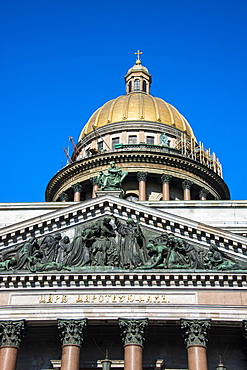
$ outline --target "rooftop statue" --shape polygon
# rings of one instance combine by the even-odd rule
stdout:
[[[160,145],[165,146],[169,146],[169,141],[167,136],[165,132],[161,134],[160,137]]]
[[[119,167],[115,166],[115,162],[111,160],[110,165],[110,167],[108,167],[107,172],[108,173],[104,173],[103,170],[100,170],[96,178],[96,183],[99,187],[100,190],[121,190],[121,184],[124,178],[127,176],[128,172],[121,170]]]

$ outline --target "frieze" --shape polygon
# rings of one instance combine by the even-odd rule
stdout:
[[[109,304],[144,305],[142,304],[148,305],[181,304],[197,304],[197,294],[193,293],[177,294],[178,293],[158,294],[140,294],[136,293],[128,294],[124,293],[118,294],[111,294],[113,293],[105,294],[98,293],[92,294],[89,293],[85,294],[64,294],[52,293],[50,294],[12,294],[10,298],[9,304],[17,306],[20,305],[47,305],[54,304],[58,305],[63,304],[74,304],[78,305],[82,304],[89,305],[87,304],[100,305]]]
[[[0,254],[0,271],[27,271],[33,273],[45,273],[49,271],[65,271],[69,272],[90,271],[116,271],[124,269],[129,271],[148,270],[162,270],[171,269],[192,271],[199,270],[220,271],[247,270],[247,262],[238,261],[212,243],[206,249],[192,243],[188,243],[185,239],[177,237],[171,232],[164,232],[160,234],[151,231],[147,234],[139,222],[130,217],[124,222],[113,214],[75,228],[71,238],[67,235],[62,236],[61,232],[46,235],[41,239],[32,237],[21,245],[15,246]]]
[[[139,222],[142,226],[155,233],[170,232],[179,237],[186,239],[187,242],[199,245],[204,248],[208,248],[209,244],[212,243],[222,250],[229,254],[238,258],[246,259],[247,253],[247,239],[241,236],[190,220],[187,220],[178,216],[174,216],[165,212],[151,209],[137,203],[134,205],[122,199],[112,200],[110,196],[105,196],[99,199],[94,199],[87,203],[78,203],[71,205],[65,210],[64,209],[23,222],[17,225],[9,226],[0,230],[0,244],[2,252],[13,247],[17,248],[25,241],[32,236],[37,237],[39,241],[44,235],[53,235],[57,231],[64,235],[69,231],[70,234],[73,226],[85,224],[86,220],[96,220],[104,215],[111,215],[112,212],[118,218],[120,214],[123,221],[130,217]]]

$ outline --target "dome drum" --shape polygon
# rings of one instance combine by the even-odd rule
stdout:
[[[127,194],[131,189],[137,191],[138,187],[136,177],[137,172],[141,171],[148,172],[148,183],[157,186],[163,173],[171,175],[174,188],[181,186],[182,181],[187,180],[193,182],[192,199],[196,200],[199,199],[198,193],[200,189],[205,188],[209,191],[208,199],[229,199],[229,193],[228,189],[221,177],[213,171],[201,164],[194,161],[194,160],[170,153],[155,153],[145,150],[140,152],[136,151],[123,151],[117,152],[115,151],[109,152],[107,158],[104,153],[76,162],[70,164],[53,177],[47,187],[46,198],[47,201],[58,201],[61,193],[68,190],[73,183],[81,182],[83,189],[84,199],[88,199],[91,197],[93,184],[89,180],[95,177],[99,170],[106,170],[112,160],[116,162],[117,166],[129,173],[122,185]],[[161,191],[155,191],[158,198]],[[135,189],[133,189],[133,179],[135,179]],[[146,200],[156,200],[151,198]],[[72,200],[70,192],[70,200]]]

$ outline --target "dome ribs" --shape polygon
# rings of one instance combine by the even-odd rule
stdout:
[[[124,102],[123,113],[123,120],[126,120],[128,117],[129,104],[131,95],[128,95],[125,100]]]
[[[117,97],[116,99],[114,99],[108,103],[112,102],[110,106],[110,110],[109,110],[107,122],[110,123],[112,122],[113,115],[113,111],[116,104],[123,96],[121,96]]]
[[[150,95],[150,97],[153,103],[155,111],[155,115],[156,119],[157,122],[161,122],[160,113],[160,111],[157,103],[153,96]]]
[[[158,99],[165,103],[165,107],[166,106],[170,116],[171,124],[175,126],[175,123],[174,116],[171,109],[170,108],[169,104],[166,102],[160,99]]]
[[[140,119],[144,119],[145,118],[144,111],[144,107],[143,98],[142,94],[139,94],[139,109]]]

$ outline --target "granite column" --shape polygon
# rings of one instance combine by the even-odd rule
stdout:
[[[81,200],[81,196],[82,186],[80,183],[75,183],[77,184],[74,184],[71,186],[74,192],[74,201],[77,202],[75,201],[79,201]]]
[[[73,319],[69,320],[63,319],[58,319],[58,328],[60,332],[62,347],[61,370],[79,370],[80,356],[80,352],[82,343],[85,336],[85,332],[87,325],[87,319]]]
[[[92,177],[94,178],[90,178],[90,180],[92,183],[92,198],[96,198],[96,192],[97,192],[99,187],[98,186],[96,182],[97,177]]]
[[[148,173],[146,172],[137,172],[137,179],[139,183],[139,200],[142,201],[146,201],[146,184]]]
[[[122,333],[121,333],[124,346],[124,370],[143,370],[143,344],[145,339],[146,333],[146,328],[148,324],[148,319],[125,319],[119,318],[119,325],[121,329]]]
[[[16,367],[17,355],[19,347],[20,347],[21,341],[27,330],[27,328],[25,320],[18,320],[14,321],[11,320],[7,321],[0,321],[0,329],[1,333],[0,336],[1,340],[0,355],[0,370],[15,370]]]
[[[187,350],[188,356],[188,370],[206,370],[208,369],[207,365],[207,361],[206,346],[208,338],[208,331],[211,325],[211,319],[205,320],[197,320],[181,319],[180,321],[183,334]]]
[[[193,184],[192,182],[188,180],[184,180],[182,183],[183,192],[184,196],[184,200],[191,200],[191,187]]]
[[[172,177],[171,175],[164,174],[163,173],[161,177],[162,187],[162,200],[165,201],[171,200],[170,199],[170,181]]]

